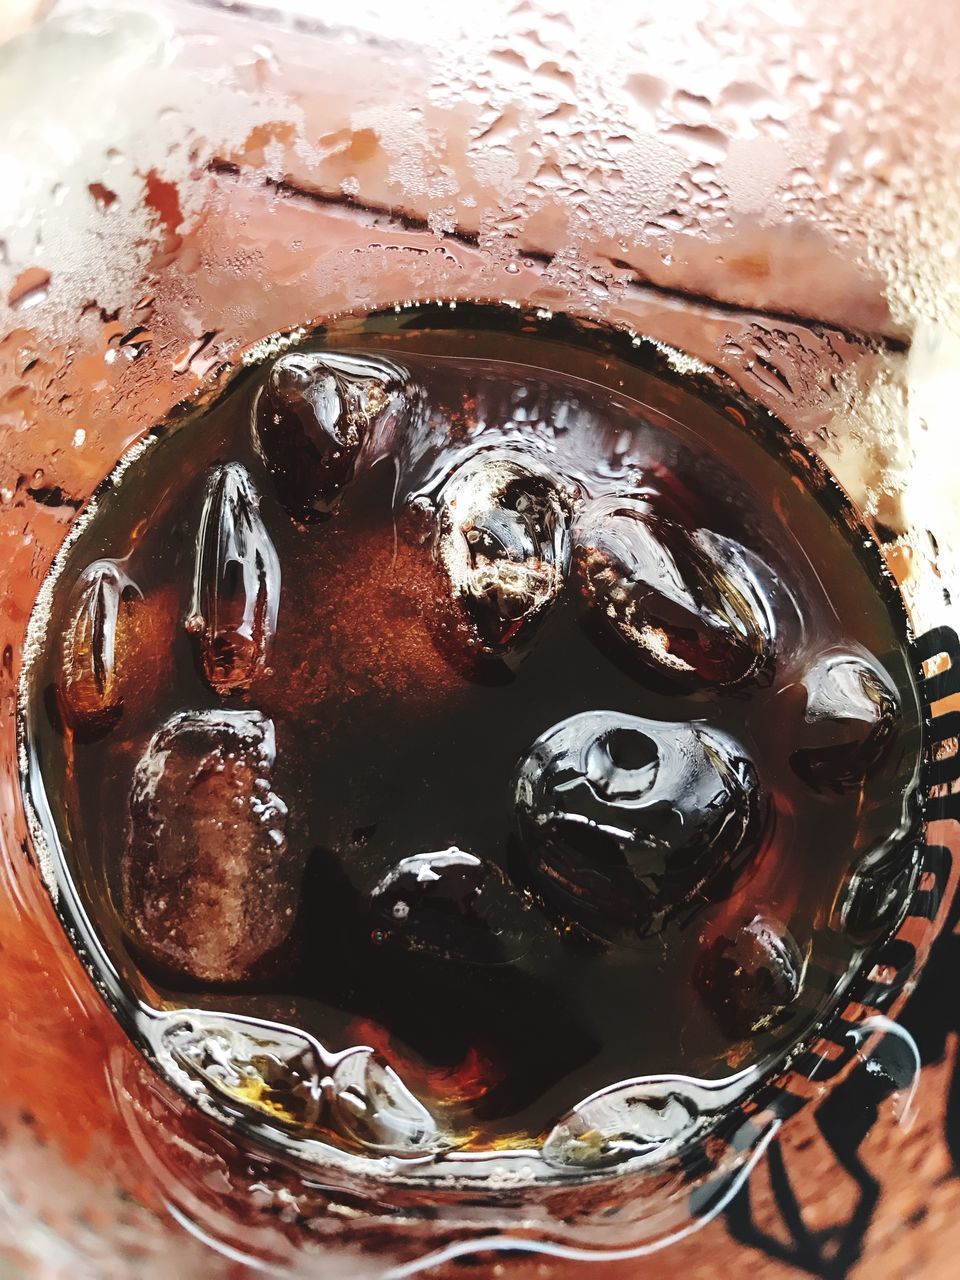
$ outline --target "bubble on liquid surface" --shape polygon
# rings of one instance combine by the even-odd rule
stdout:
[[[187,630],[196,637],[203,671],[210,686],[223,696],[248,689],[264,671],[276,631],[280,599],[281,569],[279,559],[259,513],[259,496],[244,466],[234,462],[215,469],[208,478],[197,533],[192,599],[186,623]]]
[[[803,744],[791,756],[792,767],[816,792],[841,793],[856,790],[883,763],[896,738],[901,716],[898,694],[883,668],[865,653],[835,651],[819,656],[802,679],[805,704],[803,723],[799,735]]]
[[[118,564],[110,560],[98,560],[87,567],[80,576],[72,592],[68,620],[62,639],[62,662],[58,693],[64,717],[74,731],[89,735],[106,732],[120,716],[123,703],[117,680],[118,648],[118,630],[123,612],[135,608],[139,590]]]
[[[654,933],[723,868],[739,864],[755,849],[762,829],[764,804],[754,768],[742,748],[729,737],[695,724],[655,721],[609,711],[582,713],[559,723],[538,739],[520,766],[514,786],[520,837],[520,858],[532,886],[554,910],[608,941]]]
[[[292,352],[281,356],[271,368],[255,403],[254,442],[272,477],[281,501],[292,516],[305,523],[328,517],[352,479],[364,449],[374,458],[387,451],[397,430],[409,415],[413,396],[408,370],[385,359],[366,355]]]
[[[647,501],[626,495],[604,497],[585,506],[573,527],[573,573],[576,584],[598,625],[617,640],[627,654],[659,677],[683,687],[734,686],[748,680],[769,680],[776,630],[771,597],[771,575],[756,555],[734,540],[701,528],[692,530],[654,514]]]
[[[482,451],[462,465],[445,484],[439,496],[437,555],[449,577],[454,600],[462,603],[476,649],[488,655],[501,655],[524,644],[560,596],[567,555],[567,533],[572,496],[546,471],[524,455],[503,450]]]
[[[208,710],[178,712],[154,734],[136,767],[130,796],[128,833],[121,860],[121,913],[133,946],[163,970],[210,983],[235,983],[247,977],[256,964],[285,941],[292,927],[300,880],[299,856],[288,847],[286,836],[287,807],[270,786],[275,757],[274,723],[256,711]]]

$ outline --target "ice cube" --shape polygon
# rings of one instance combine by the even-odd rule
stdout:
[[[542,1153],[546,1162],[558,1168],[598,1170],[663,1159],[696,1129],[700,1116],[696,1102],[682,1090],[682,1081],[649,1079],[615,1085],[592,1096],[577,1106],[556,1125],[544,1141]]]
[[[118,652],[117,635],[123,613],[135,607],[141,592],[115,561],[101,559],[90,564],[80,576],[72,592],[62,643],[61,679],[58,686],[62,711],[72,729],[88,737],[103,733],[116,722],[122,712],[122,698],[117,678]]]
[[[256,711],[211,710],[177,712],[154,734],[135,769],[131,793],[129,825],[121,862],[121,906],[128,933],[135,947],[164,971],[209,983],[232,983],[243,979],[257,963],[283,943],[291,930],[298,899],[300,859],[288,846],[285,833],[287,808],[270,786],[275,754],[274,723]]]
[[[694,724],[655,721],[606,710],[578,714],[554,726],[536,741],[519,767],[514,792],[520,839],[520,861],[533,888],[554,912],[609,942],[647,935],[698,893],[721,868],[738,866],[759,844],[765,807],[754,769],[742,747],[725,735]]]
[[[436,1122],[426,1109],[405,1086],[395,1071],[368,1048],[360,1048],[341,1059],[332,1075],[333,1091],[330,1110],[333,1128],[362,1148],[380,1154],[410,1155],[431,1153],[442,1145]]]
[[[412,951],[431,953],[455,962],[481,964],[502,963],[518,957],[524,949],[523,920],[527,907],[498,867],[454,846],[442,851],[418,854],[402,859],[376,884],[369,897],[375,922],[373,938],[382,945],[396,944]]]
[[[454,601],[462,604],[472,642],[479,653],[501,655],[525,642],[561,594],[567,559],[567,533],[574,495],[537,463],[517,451],[497,449],[479,452],[462,464],[445,483],[439,494],[437,556],[450,580]]]
[[[605,496],[584,506],[573,526],[572,570],[577,587],[601,627],[619,642],[621,650],[669,682],[687,687],[736,685],[749,679],[769,680],[776,629],[772,577],[759,558],[735,540],[704,529],[690,529],[653,513],[647,501],[632,496]]]
[[[208,478],[197,538],[192,599],[185,627],[197,638],[203,672],[210,686],[222,696],[247,690],[265,668],[277,625],[281,578],[280,561],[259,513],[259,496],[243,465],[230,463],[213,471]]]
[[[919,847],[917,841],[902,838],[894,841],[884,840],[877,850],[863,857],[849,872],[837,901],[835,925],[857,943],[869,943],[892,930],[905,911],[915,885],[919,866]]]
[[[803,986],[806,957],[786,925],[770,916],[758,913],[735,924],[709,944],[698,961],[694,977],[695,988],[725,1034],[734,1039],[741,1038],[775,1024],[778,1015],[798,1000]]]
[[[305,523],[328,516],[350,482],[365,446],[374,457],[387,450],[397,429],[408,415],[412,396],[409,371],[391,361],[365,354],[291,352],[280,357],[271,368],[255,403],[254,442],[275,483],[279,499],[293,517]]]
[[[307,1132],[309,1137],[339,1140],[343,1146],[371,1155],[421,1156],[435,1154],[451,1144],[449,1138],[442,1135],[434,1118],[403,1083],[395,1071],[368,1046],[358,1045],[333,1054],[300,1028],[227,1013],[194,1010],[171,1014],[162,1025],[156,1050],[161,1061],[169,1059],[175,1074],[185,1073],[192,1093],[200,1087],[224,1098],[231,1106],[251,1109],[272,1123]]]
[[[217,1012],[194,1011],[172,1015],[162,1031],[159,1056],[171,1055],[174,1065],[213,1092],[225,1095],[231,1103],[239,1103],[265,1113],[269,1119],[297,1127],[308,1128],[319,1124],[323,1108],[321,1081],[326,1071],[326,1057],[321,1047],[304,1033],[290,1027]]]
[[[896,689],[882,667],[866,653],[837,650],[819,656],[803,678],[805,701],[804,719],[797,731],[802,743],[790,758],[796,773],[816,791],[843,793],[857,790],[879,767],[892,747],[900,722],[900,700]]]

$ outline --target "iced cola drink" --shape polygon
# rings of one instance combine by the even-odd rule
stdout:
[[[870,540],[836,485],[783,433],[762,432],[750,407],[630,363],[628,341],[565,323],[525,322],[495,307],[401,311],[329,327],[248,365],[163,424],[102,488],[58,563],[37,626],[27,745],[53,848],[130,995],[167,1013],[164,1049],[217,1096],[345,1149],[451,1159],[457,1153],[531,1148],[557,1167],[608,1167],[688,1135],[704,1119],[678,1102],[634,1131],[616,1086],[634,1077],[720,1079],[740,1071],[744,1092],[783,1060],[849,982],[868,947],[892,933],[907,907],[917,867],[919,715],[902,614]],[[597,1093],[612,1115],[583,1135],[567,1118]],[[247,1020],[216,1062],[217,1013]],[[204,1010],[192,1030],[172,1009]]]

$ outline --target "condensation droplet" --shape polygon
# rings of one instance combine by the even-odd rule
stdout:
[[[728,138],[723,132],[711,126],[705,125],[696,125],[676,124],[667,129],[664,136],[669,140],[675,142],[700,162],[720,163],[726,156],[728,149]]]
[[[18,275],[8,293],[8,303],[14,310],[26,310],[44,301],[48,294],[52,278],[50,271],[40,267],[28,267]]]

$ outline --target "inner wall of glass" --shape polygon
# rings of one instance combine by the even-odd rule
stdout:
[[[838,476],[878,537],[919,632],[953,621],[958,516],[950,492],[951,415],[958,375],[956,240],[956,88],[947,18],[932,2],[909,22],[912,56],[905,59],[901,6],[814,5],[788,35],[750,5],[732,17],[719,5],[601,30],[590,7],[489,6],[465,19],[441,5],[355,6],[347,28],[333,5],[251,19],[204,6],[57,4],[44,23],[0,51],[10,125],[3,147],[3,303],[0,527],[8,550],[2,581],[4,668],[15,682],[27,615],[45,571],[81,505],[127,447],[216,368],[268,333],[336,313],[433,298],[484,298],[621,325],[714,368],[784,421]],[[101,1026],[102,1008],[60,945],[35,875],[20,856],[24,816],[12,799],[4,814],[4,932],[26,950],[46,938],[53,995],[82,1025]],[[66,1062],[43,1050],[38,1065],[54,1098],[68,1087]],[[12,720],[3,727],[4,784],[17,794]],[[111,1070],[140,1072],[121,1036]],[[116,1183],[131,1182],[138,1157],[118,1156]],[[95,1132],[104,1109],[91,1103],[77,1121]],[[39,1059],[26,1031],[23,1056]]]

